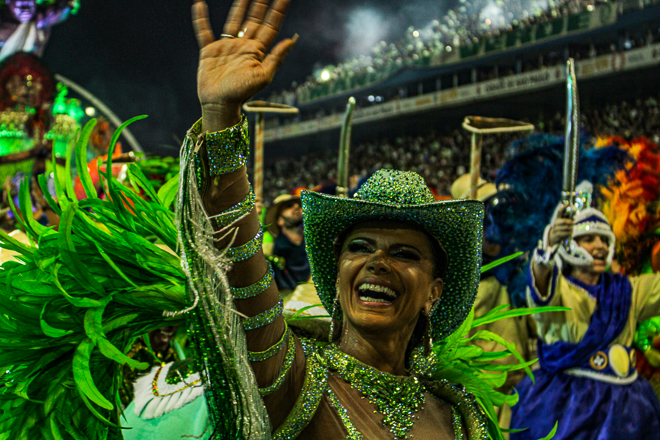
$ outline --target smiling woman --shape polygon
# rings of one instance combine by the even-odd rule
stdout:
[[[180,217],[183,255],[191,285],[190,308],[195,335],[205,369],[202,374],[216,430],[229,438],[320,439],[392,439],[409,438],[472,439],[501,438],[501,433],[489,420],[476,398],[460,385],[431,375],[437,353],[430,350],[432,338],[440,341],[454,333],[470,316],[480,276],[483,203],[463,200],[437,202],[423,180],[417,173],[386,170],[377,171],[351,200],[305,191],[301,195],[305,243],[317,292],[333,323],[328,342],[308,339],[289,327],[282,315],[282,301],[260,246],[249,246],[260,238],[262,227],[254,209],[254,198],[246,172],[248,137],[246,120],[240,113],[241,104],[268,84],[296,39],[282,41],[268,53],[283,20],[288,1],[235,0],[219,41],[213,37],[206,4],[199,0],[192,9],[200,50],[198,89],[203,118],[189,132],[182,150]],[[236,256],[226,276],[217,267],[222,254]],[[265,406],[253,398],[256,384]],[[221,287],[229,283],[228,296]],[[226,311],[237,310],[236,317]]]
[[[337,285],[338,294],[334,310],[335,316],[342,310],[344,316],[339,346],[342,351],[355,357],[365,359],[368,364],[375,366],[381,363],[379,370],[398,375],[405,375],[407,363],[404,354],[411,352],[407,349],[420,341],[419,333],[424,334],[432,308],[442,293],[446,256],[443,250],[443,262],[437,259],[435,249],[439,248],[437,240],[411,224],[386,220],[382,222],[365,222],[355,225],[346,236],[339,259]],[[385,365],[374,356],[390,359]],[[418,326],[417,337],[413,339],[413,332]],[[428,355],[429,346],[427,337],[425,350]]]

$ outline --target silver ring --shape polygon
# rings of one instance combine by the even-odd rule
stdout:
[[[235,39],[236,37],[232,35],[228,34],[221,34],[220,37],[220,39],[224,39],[228,38],[231,39]]]

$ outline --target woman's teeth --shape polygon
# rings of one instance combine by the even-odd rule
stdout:
[[[366,283],[359,286],[358,291],[358,295],[361,300],[369,302],[378,302],[387,303],[391,302],[395,300],[397,296],[395,291],[388,287],[374,284],[370,284]]]

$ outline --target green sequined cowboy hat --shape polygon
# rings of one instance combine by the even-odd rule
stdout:
[[[474,303],[480,278],[484,208],[481,202],[473,200],[436,201],[423,179],[418,173],[390,170],[380,170],[373,175],[352,198],[343,198],[307,191],[301,193],[306,246],[314,283],[325,309],[332,315],[336,294],[337,264],[334,251],[334,240],[345,229],[358,222],[378,220],[394,220],[415,224],[436,238],[447,252],[448,263],[442,296],[434,308],[431,318],[433,337],[439,339],[446,337],[455,331],[467,317]]]

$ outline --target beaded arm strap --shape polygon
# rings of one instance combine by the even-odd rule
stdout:
[[[288,338],[288,348],[284,362],[277,378],[273,384],[268,387],[259,389],[259,394],[263,397],[267,396],[273,393],[279,389],[285,380],[287,375],[290,370],[295,358],[296,346],[295,338],[291,332]]]
[[[282,315],[283,311],[283,301],[281,297],[276,306],[261,313],[255,316],[245,319],[242,323],[243,327],[245,331],[253,330],[267,325],[273,322]]]
[[[191,131],[200,139],[205,141],[207,154],[209,162],[209,176],[214,177],[233,172],[246,165],[249,154],[249,142],[248,121],[244,114],[239,123],[222,131],[210,133],[201,133],[202,127],[201,119],[194,125]]]
[[[239,262],[247,260],[257,254],[262,247],[263,243],[263,238],[264,234],[261,228],[255,237],[245,244],[237,247],[231,248],[227,250],[226,255],[228,257],[234,262]]]
[[[265,350],[266,351],[256,352],[248,351],[248,357],[251,362],[260,362],[268,359],[283,349],[286,343],[289,338],[291,331],[288,325],[285,320],[285,330],[280,340],[272,346]]]
[[[256,201],[255,195],[251,187],[250,191],[246,197],[241,202],[214,216],[212,218],[217,228],[222,228],[229,225],[252,210]]]
[[[245,287],[230,287],[230,290],[234,299],[246,299],[251,298],[260,294],[268,288],[272,283],[274,276],[274,272],[269,261],[268,265],[268,269],[266,273],[260,280],[253,284],[249,286]]]

